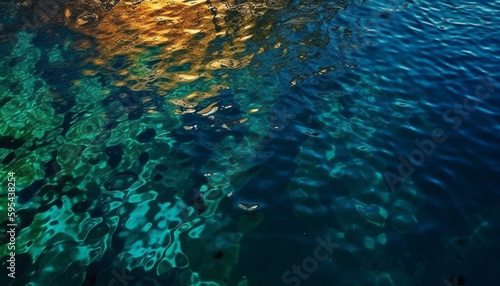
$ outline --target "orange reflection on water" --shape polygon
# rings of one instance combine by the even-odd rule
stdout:
[[[160,89],[160,95],[164,95],[184,82],[190,82],[200,78],[211,79],[213,70],[224,68],[239,68],[248,64],[252,54],[241,56],[245,49],[245,41],[251,38],[256,16],[255,5],[243,4],[233,7],[233,1],[225,2],[218,1],[214,2],[196,0],[192,1],[169,1],[151,0],[135,5],[131,2],[122,2],[108,11],[97,9],[82,11],[78,3],[70,5],[65,11],[66,24],[73,29],[95,38],[99,55],[88,60],[110,71],[117,80],[113,83],[118,86],[126,86],[133,90],[143,90],[149,82]],[[117,56],[126,57],[126,64],[117,69],[112,67],[111,60]],[[189,95],[190,105],[195,105],[203,99],[212,96],[205,92],[199,97]],[[226,40],[216,49],[210,47],[214,40],[228,35],[230,40]],[[236,14],[237,23],[228,20],[228,13]],[[84,48],[89,44],[79,43],[76,48]],[[93,72],[85,71],[89,76]]]

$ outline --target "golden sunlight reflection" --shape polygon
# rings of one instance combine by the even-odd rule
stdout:
[[[121,2],[107,9],[89,8],[87,2],[70,4],[64,12],[64,21],[70,28],[94,38],[97,44],[98,56],[90,57],[88,61],[100,66],[105,70],[113,73],[113,77],[117,78],[113,85],[126,86],[132,90],[144,90],[147,84],[157,87],[159,95],[165,95],[182,83],[194,81],[201,78],[205,80],[212,80],[212,71],[219,69],[238,69],[248,64],[253,54],[244,54],[246,41],[252,38],[257,16],[269,9],[264,3],[244,3],[236,5],[233,0],[227,2],[199,0],[189,1],[173,0],[175,1],[148,0],[141,2]],[[172,99],[169,101],[180,107],[194,108],[201,100],[214,96],[222,86],[209,87],[209,91],[194,91],[180,99]],[[84,41],[73,44],[73,49],[88,50],[90,43]],[[119,57],[125,58],[125,64],[118,67],[112,64],[112,60]],[[215,40],[226,36],[226,40],[218,42],[217,48],[211,47]],[[92,76],[95,72],[86,69],[83,74]]]

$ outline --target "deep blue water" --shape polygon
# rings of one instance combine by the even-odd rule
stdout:
[[[500,223],[497,144],[500,140],[500,57],[499,1],[393,1],[307,1],[207,2],[185,5],[150,1],[134,4],[126,2],[62,3],[47,20],[29,29],[22,25],[22,19],[36,14],[38,2],[19,4],[2,3],[1,81],[0,116],[2,173],[16,172],[16,279],[7,276],[7,241],[2,246],[2,285],[306,285],[373,286],[440,285],[498,285]],[[7,232],[7,191],[1,193],[2,234]]]

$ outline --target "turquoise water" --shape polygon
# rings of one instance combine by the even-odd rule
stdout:
[[[296,285],[383,286],[430,285],[497,285],[499,223],[497,176],[500,113],[499,30],[497,18],[500,2],[458,1],[224,1],[220,2],[145,1],[141,2],[106,1],[56,2],[2,2],[0,105],[0,156],[4,182],[0,197],[2,285]],[[8,217],[7,177],[15,171],[16,193],[15,279],[8,276]]]

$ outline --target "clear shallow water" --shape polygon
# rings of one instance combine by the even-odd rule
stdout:
[[[447,285],[445,278],[462,274],[470,285],[496,285],[498,224],[500,220],[496,174],[498,131],[498,66],[499,34],[495,16],[500,4],[458,1],[454,3],[355,1],[166,3],[145,1],[135,5],[129,2],[71,3],[32,28],[22,28],[22,15],[30,19],[38,4],[3,4],[2,69],[1,146],[2,170],[16,172],[18,216],[15,281],[3,274],[0,279],[11,285],[121,285],[329,285]],[[421,154],[415,141],[431,139],[435,128],[442,129],[432,153]],[[319,240],[335,242],[334,252],[316,252]],[[7,194],[2,195],[2,227],[7,229]],[[7,248],[2,246],[2,269],[6,270]],[[472,104],[477,96],[484,98],[468,110],[457,105]]]

